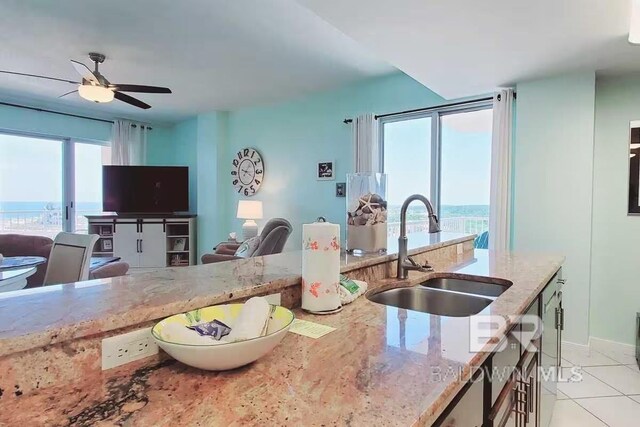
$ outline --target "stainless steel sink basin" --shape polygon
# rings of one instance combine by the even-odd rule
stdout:
[[[479,296],[428,288],[420,286],[413,287],[397,288],[384,291],[368,296],[369,300],[380,304],[444,316],[461,317],[465,317],[477,314],[493,302],[493,298]]]
[[[473,295],[477,295],[495,298],[499,296],[507,290],[512,284],[512,282],[502,279],[467,276],[456,275],[456,276],[441,274],[418,285],[423,287],[463,293]]]

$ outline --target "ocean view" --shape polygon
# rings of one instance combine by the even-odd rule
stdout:
[[[0,211],[5,219],[12,216],[21,215],[17,212],[31,212],[36,213],[50,211],[59,211],[63,208],[61,202],[33,201],[26,202],[4,201],[0,201]],[[102,209],[102,202],[78,202],[76,208],[77,211],[100,212]]]

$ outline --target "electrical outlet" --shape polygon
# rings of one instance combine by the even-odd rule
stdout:
[[[102,342],[102,370],[110,369],[124,364],[150,356],[158,353],[159,349],[151,334],[151,328],[146,328],[103,339]]]

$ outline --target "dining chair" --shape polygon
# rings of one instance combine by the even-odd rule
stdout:
[[[44,285],[62,284],[88,280],[90,267],[90,262],[92,253],[99,236],[92,234],[78,234],[61,232],[55,237],[52,247],[44,280]]]

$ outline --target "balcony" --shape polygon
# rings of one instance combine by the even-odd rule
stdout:
[[[489,229],[489,217],[450,217],[448,218],[440,218],[440,226],[442,231],[475,234],[481,234]],[[407,233],[428,232],[429,227],[428,219],[420,220],[411,220],[406,223],[407,229]],[[400,222],[390,222],[388,225],[388,233],[389,237],[399,237],[400,231]]]
[[[17,234],[47,236],[53,239],[57,234],[63,230],[64,217],[62,209],[53,208],[55,209],[30,210],[12,211],[0,211],[0,234],[8,234],[13,233]],[[76,232],[82,233],[86,233],[88,229],[88,222],[84,215],[101,213],[98,211],[76,211],[75,222]]]

